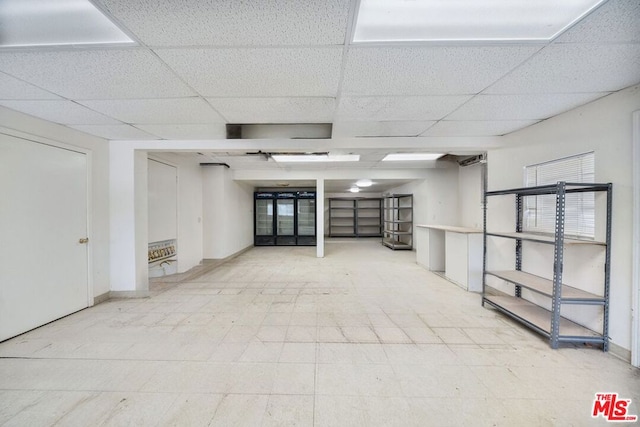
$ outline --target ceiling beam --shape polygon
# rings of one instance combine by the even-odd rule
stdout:
[[[114,141],[118,144],[130,144],[135,149],[154,151],[168,151],[181,152],[198,151],[221,152],[243,150],[251,151],[255,150],[270,151],[319,151],[377,149],[400,152],[410,150],[448,152],[474,152],[500,148],[502,143],[501,137],[381,137],[379,138],[348,138],[326,139],[246,139],[194,140],[158,140],[136,141]]]

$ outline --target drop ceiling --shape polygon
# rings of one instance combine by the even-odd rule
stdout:
[[[353,168],[381,168],[380,159],[388,152],[403,151],[403,141],[431,138],[465,138],[499,136],[515,131],[640,82],[640,2],[636,0],[609,0],[551,42],[397,43],[351,43],[356,0],[291,1],[287,0],[224,1],[142,0],[93,0],[94,4],[138,43],[134,47],[0,48],[0,105],[111,140],[211,140],[224,138],[226,123],[333,123],[333,139],[377,138],[388,143],[369,151],[360,145],[361,161]],[[246,168],[274,167],[273,162],[221,152],[207,154],[218,160]]]

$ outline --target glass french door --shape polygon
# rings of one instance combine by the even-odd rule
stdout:
[[[274,200],[256,200],[255,231],[256,235],[261,236],[273,236],[274,232],[273,228],[274,212]]]
[[[294,211],[295,199],[276,199],[277,209],[277,217],[276,221],[277,225],[277,236],[295,236],[294,221]]]
[[[300,236],[315,236],[315,199],[299,199],[298,202],[297,216],[298,234]]]

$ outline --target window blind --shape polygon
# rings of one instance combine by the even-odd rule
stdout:
[[[529,187],[541,185],[554,184],[560,181],[579,183],[595,183],[595,157],[593,152],[587,153],[533,165],[526,166],[524,172],[525,186]],[[566,198],[565,219],[565,235],[587,238],[595,238],[595,196],[593,192],[567,194]],[[524,197],[523,231],[547,233],[555,233],[555,195],[543,195]]]

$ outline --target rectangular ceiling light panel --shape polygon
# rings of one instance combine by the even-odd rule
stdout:
[[[0,0],[0,22],[2,26],[0,42],[0,47],[31,47],[85,45],[132,45],[136,43],[88,0]]]
[[[391,154],[387,154],[381,161],[425,161],[436,160],[445,155],[440,153],[393,153]]]
[[[353,42],[465,41],[545,41],[552,40],[601,4],[607,0],[418,0],[361,0],[354,32]]]

